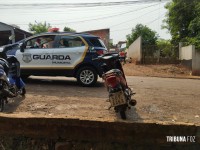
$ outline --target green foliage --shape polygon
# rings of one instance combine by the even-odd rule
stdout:
[[[160,39],[157,41],[157,45],[158,49],[163,53],[161,55],[164,57],[171,57],[173,55],[172,46],[172,45],[169,40]]]
[[[115,47],[112,42],[109,42],[109,48],[114,48]]]
[[[68,32],[75,32],[77,31],[73,29],[68,27],[64,27],[63,31]]]
[[[51,28],[50,24],[48,23],[46,23],[46,20],[44,23],[40,22],[39,23],[35,22],[35,24],[29,23],[29,31],[33,32],[33,34],[43,33],[44,32],[48,32],[48,29]]]
[[[184,39],[183,40],[185,45],[195,45],[195,48],[199,50],[200,50],[200,36],[195,36],[197,37],[187,37]]]
[[[132,33],[126,36],[127,40],[127,47],[129,47],[140,35],[142,38],[142,45],[155,45],[158,38],[158,36],[156,32],[151,30],[151,29],[146,26],[145,26],[141,24],[137,24],[135,28],[132,29]]]
[[[172,2],[170,2],[165,6],[168,11],[168,12],[166,15],[167,18],[163,21],[166,24],[162,27],[168,29],[172,37],[172,43],[176,45],[178,45],[179,42],[186,42],[189,44],[195,44],[196,47],[200,47],[199,36],[200,38],[200,1],[198,0],[172,0]]]

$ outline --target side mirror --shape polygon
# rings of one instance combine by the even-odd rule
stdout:
[[[23,54],[25,47],[25,43],[21,43],[19,45],[20,49],[20,53],[21,51]]]

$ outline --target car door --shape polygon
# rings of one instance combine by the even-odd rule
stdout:
[[[27,69],[32,70],[33,73],[39,70],[40,72],[41,73],[46,71],[44,70],[48,70],[52,69],[52,57],[53,49],[53,44],[51,44],[52,46],[45,46],[47,45],[51,45],[49,44],[54,42],[54,40],[55,36],[51,36],[47,35],[49,36],[43,36],[37,37],[30,39],[25,42],[25,47],[24,52],[19,51],[19,49],[16,53],[16,56],[20,62],[21,68],[22,70]]]
[[[84,39],[78,36],[66,35],[60,35],[60,36],[58,39],[59,41],[57,46],[58,47],[53,50],[53,57],[54,59],[52,61],[53,68],[62,69],[73,69],[76,65],[80,63],[84,60],[88,46]]]

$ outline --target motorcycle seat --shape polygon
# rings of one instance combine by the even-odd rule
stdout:
[[[122,72],[118,69],[112,69],[105,73],[105,75],[106,75],[114,73],[120,73]]]

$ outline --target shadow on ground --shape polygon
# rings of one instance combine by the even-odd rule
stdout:
[[[42,78],[29,78],[23,81],[28,84],[35,84],[50,85],[55,85],[66,86],[70,86],[82,87],[84,86],[79,85],[76,80],[72,79],[72,80],[68,78],[63,79],[62,77],[61,79],[55,78],[56,79],[52,78],[46,78],[46,80],[43,76]],[[94,87],[102,87],[104,86],[103,82],[98,82],[93,86],[91,86],[91,88]]]

